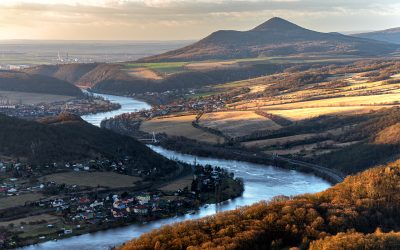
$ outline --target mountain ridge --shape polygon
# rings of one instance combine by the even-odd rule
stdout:
[[[400,44],[400,27],[396,27],[394,28],[393,28],[377,31],[370,32],[366,32],[354,34],[352,35],[358,37],[371,39],[379,41],[388,42],[393,43]]]
[[[270,30],[279,30],[277,29],[293,30],[297,29],[308,30],[298,25],[279,17],[274,17],[270,19],[261,24],[250,30],[248,31],[264,32]]]
[[[228,59],[252,57],[277,56],[312,54],[318,53],[369,56],[392,53],[400,47],[394,44],[335,33],[324,33],[311,30],[302,27],[278,17],[275,17],[248,31],[220,30],[215,32],[195,43],[185,47],[158,55],[143,58],[138,60],[138,62],[190,61],[220,59]]]

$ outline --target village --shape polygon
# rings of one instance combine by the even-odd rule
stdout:
[[[237,101],[239,95],[248,93],[250,90],[247,88],[243,88],[231,91],[220,93],[213,95],[201,95],[197,97],[195,96],[201,93],[208,92],[207,87],[202,89],[193,89],[186,91],[175,90],[173,91],[166,91],[161,93],[149,92],[142,94],[133,95],[134,97],[146,100],[152,103],[159,103],[159,100],[169,100],[166,104],[154,105],[150,110],[143,110],[132,113],[125,113],[112,118],[112,120],[127,121],[132,121],[136,120],[147,119],[179,113],[191,113],[196,114],[204,112],[209,112],[227,110],[226,105]],[[103,123],[107,123],[106,119]]]
[[[83,115],[95,113],[104,112],[115,110],[120,108],[120,105],[109,101],[102,98],[91,95],[86,95],[82,98],[75,98],[67,101],[45,102],[35,104],[31,104],[19,102],[15,102],[10,101],[6,98],[0,98],[0,113],[10,116],[15,117],[26,119],[35,119],[45,117],[57,116],[59,114],[65,111],[77,115]]]
[[[150,170],[136,169],[129,170],[129,157],[118,161],[103,160],[90,160],[78,163],[66,163],[62,165],[54,163],[38,167],[13,161],[0,161],[0,213],[1,217],[0,226],[0,247],[11,248],[43,241],[54,240],[90,232],[126,225],[132,223],[146,223],[153,220],[187,214],[194,214],[199,207],[205,204],[219,202],[239,196],[243,191],[243,181],[235,178],[233,174],[221,168],[214,168],[210,166],[188,165],[185,174],[191,177],[191,181],[185,187],[174,190],[159,189],[162,183],[149,183],[148,179],[158,171],[154,169]],[[63,174],[77,176],[92,175],[96,177],[104,172],[110,178],[117,174],[132,178],[137,178],[137,182],[130,186],[124,187],[107,187],[100,185],[92,186],[79,180],[83,184],[64,183],[51,180],[52,176]],[[22,219],[29,222],[17,223]]]

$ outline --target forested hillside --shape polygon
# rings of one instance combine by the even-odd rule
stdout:
[[[400,233],[396,232],[383,233],[379,228],[375,233],[371,234],[364,234],[355,232],[345,233],[340,233],[334,236],[330,236],[320,240],[313,242],[310,247],[310,250],[331,250],[340,249],[353,250],[366,249],[377,250],[396,249],[400,249]]]
[[[400,216],[398,212],[400,205],[400,160],[388,165],[374,168],[354,176],[347,177],[345,181],[323,192],[311,195],[304,195],[293,197],[277,197],[269,202],[263,202],[246,207],[197,220],[184,222],[156,230],[128,243],[120,248],[124,250],[137,249],[283,249],[291,247],[299,247],[306,250],[312,243],[313,249],[343,249],[341,248],[320,248],[323,244],[330,245],[329,240],[315,243],[311,242],[351,230],[355,232],[366,233],[373,233],[379,228],[384,232],[398,229],[400,225]],[[361,241],[357,243],[364,249],[366,244]],[[348,235],[350,240],[353,235]],[[351,245],[350,241],[345,243]],[[366,236],[370,238],[375,236]]]
[[[27,121],[9,117],[4,115],[0,115],[0,156],[4,157],[26,159],[33,163],[47,163],[69,161],[77,161],[85,159],[96,159],[101,157],[105,157],[109,159],[115,159],[127,156],[132,157],[138,166],[145,168],[149,168],[160,167],[168,172],[176,167],[175,163],[166,159],[155,153],[144,145],[131,138],[117,134],[105,129],[101,129],[85,122],[79,117],[67,114],[62,114],[58,117],[39,121],[41,122]]]
[[[354,141],[358,141],[358,143],[345,147],[340,150],[316,157],[316,161],[322,164],[342,171],[349,174],[355,173],[378,164],[382,164],[386,162],[394,160],[400,152],[400,107],[394,107],[375,111],[365,115],[361,115],[353,117],[354,121],[358,120],[358,124],[345,133],[335,137],[343,143]]]

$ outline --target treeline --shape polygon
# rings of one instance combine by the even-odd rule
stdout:
[[[398,72],[400,66],[398,61],[396,60],[361,60],[363,61],[358,61],[348,65],[341,67],[332,67],[326,68],[328,69],[330,74],[339,74],[358,73],[377,70],[381,71],[382,69],[382,73],[387,73],[388,71],[387,70],[392,71],[395,70]],[[385,68],[387,69],[386,71]]]
[[[382,164],[395,158],[400,152],[400,127],[397,126],[400,124],[400,107],[394,107],[370,112],[369,114],[354,116],[360,118],[358,124],[344,133],[331,138],[341,142],[346,142],[359,141],[359,143],[345,147],[337,151],[322,155],[316,158],[315,161],[325,166],[337,169],[345,173],[350,174],[358,172],[378,164]]]
[[[287,197],[279,197],[269,202],[264,202],[197,220],[184,222],[162,228],[143,235],[139,238],[125,244],[120,248],[124,250],[137,249],[280,249],[295,247],[302,249],[307,249],[311,246],[317,249],[326,241],[314,242],[339,233],[350,231],[364,233],[374,233],[378,227],[384,232],[399,228],[400,224],[400,215],[397,211],[400,207],[400,188],[398,184],[400,173],[400,161],[388,165],[368,170],[355,176],[346,177],[345,181],[323,192],[312,195],[302,195],[291,198]],[[321,248],[325,249],[342,249],[340,248]]]
[[[315,83],[320,83],[326,81],[323,86],[329,89],[343,87],[349,85],[346,81],[340,79],[340,75],[346,76],[346,74],[353,73],[368,72],[363,74],[363,76],[368,78],[369,81],[374,81],[389,80],[392,85],[395,81],[389,79],[392,75],[400,73],[400,62],[390,60],[380,61],[373,60],[375,61],[365,60],[352,63],[337,63],[303,64],[290,67],[284,70],[282,74],[277,74],[259,79],[254,79],[255,83],[259,84],[262,83],[268,84],[267,88],[262,93],[257,93],[258,96],[253,97],[272,96],[279,94],[283,91],[296,91],[305,86]],[[337,77],[331,80],[327,77]]]
[[[238,138],[238,142],[243,142],[257,140],[278,138],[303,134],[316,134],[313,138],[305,140],[283,144],[283,146],[291,146],[322,142],[328,140],[333,140],[342,143],[348,143],[359,142],[340,148],[336,148],[332,152],[316,156],[312,160],[308,159],[301,159],[305,161],[311,161],[327,167],[339,170],[344,173],[349,174],[356,173],[365,169],[394,159],[400,152],[400,107],[394,107],[390,108],[384,108],[364,114],[350,115],[327,115],[296,122],[292,124],[275,131],[258,131],[244,137]],[[325,134],[327,130],[341,129],[342,130],[339,134],[329,133]],[[325,135],[317,135],[320,133]]]
[[[322,133],[328,130],[336,129],[341,128],[345,126],[360,123],[369,120],[369,115],[357,115],[351,116],[343,115],[345,116],[335,115],[325,115],[295,122],[281,129],[273,131],[257,131],[247,136],[240,138],[242,143],[243,142],[255,140],[270,139],[298,135],[296,134],[317,133]]]
[[[305,72],[301,72],[286,74],[282,74],[271,76],[268,80],[269,86],[263,91],[271,95],[277,94],[282,91],[287,91],[287,90],[291,91],[298,90],[299,88],[309,84],[322,82],[330,75],[319,72],[307,71]]]

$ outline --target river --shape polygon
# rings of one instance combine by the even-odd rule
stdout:
[[[127,113],[139,111],[143,109],[150,109],[151,107],[150,105],[142,101],[139,101],[131,98],[119,96],[105,94],[101,94],[93,93],[93,95],[98,96],[100,96],[114,103],[119,103],[121,106],[121,108],[117,110],[106,112],[94,114],[91,114],[82,116],[82,119],[96,126],[100,126],[100,124],[103,119],[110,118],[114,117],[123,113]],[[87,93],[87,91],[83,90],[84,93]]]
[[[331,186],[329,183],[315,176],[291,170],[285,170],[270,166],[265,166],[246,162],[225,160],[205,157],[197,157],[179,153],[155,146],[149,146],[155,151],[169,158],[191,163],[195,161],[200,164],[208,164],[225,168],[235,173],[236,177],[244,178],[245,190],[242,196],[216,205],[203,206],[196,214],[177,217],[150,222],[146,224],[136,224],[129,226],[78,236],[63,240],[46,242],[41,244],[25,247],[24,250],[60,250],[67,249],[72,250],[76,249],[83,250],[97,250],[108,249],[113,246],[119,245],[144,233],[160,227],[164,225],[191,219],[199,218],[217,213],[222,211],[231,210],[241,206],[250,205],[256,202],[270,199],[275,196],[280,195],[293,195],[307,193],[312,193],[324,190]],[[109,95],[97,94],[113,102],[117,102],[121,104],[121,109],[115,111],[84,116],[82,118],[98,127],[102,119],[107,118],[123,113],[149,108],[151,106],[144,102],[125,97]]]

